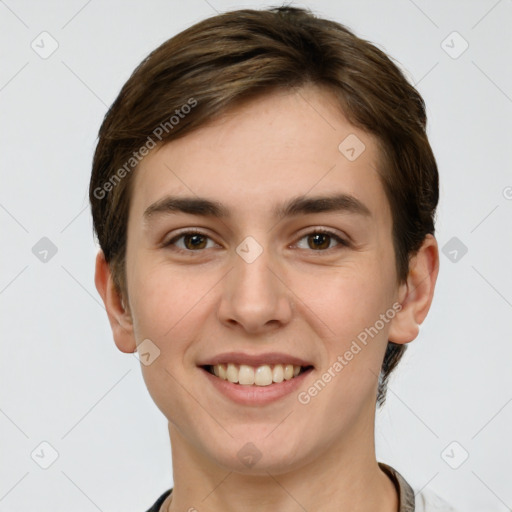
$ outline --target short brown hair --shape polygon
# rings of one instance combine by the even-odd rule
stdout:
[[[199,22],[165,42],[140,63],[122,89],[106,115],[101,127],[93,162],[89,193],[95,232],[111,269],[118,292],[125,295],[125,260],[128,216],[134,169],[149,148],[177,139],[212,120],[244,100],[279,89],[288,89],[314,83],[334,93],[347,119],[353,124],[375,135],[380,145],[382,156],[379,172],[390,206],[393,220],[393,239],[398,280],[403,283],[407,275],[410,257],[416,253],[427,234],[434,233],[434,218],[439,195],[437,165],[426,134],[426,114],[423,99],[386,54],[339,23],[317,17],[308,10],[291,7],[278,7],[265,10],[244,9],[224,13]],[[383,404],[388,377],[404,353],[405,345],[388,342],[379,382],[378,403]]]

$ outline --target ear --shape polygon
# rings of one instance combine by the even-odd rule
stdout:
[[[399,344],[407,343],[415,339],[419,332],[419,326],[424,320],[430,308],[439,269],[439,255],[437,242],[433,235],[428,234],[418,252],[410,259],[407,280],[399,286],[399,299],[402,308],[392,320],[388,336],[389,341]]]
[[[95,285],[104,303],[113,334],[114,340],[119,350],[126,353],[133,353],[136,349],[136,345],[131,314],[128,308],[124,306],[122,298],[115,287],[109,264],[106,262],[103,251],[99,251],[96,258],[95,275]]]

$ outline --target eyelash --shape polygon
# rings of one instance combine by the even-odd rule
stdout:
[[[175,245],[176,242],[187,235],[200,235],[210,240],[212,238],[201,231],[193,229],[190,229],[179,234],[163,244],[163,247],[169,247],[174,246],[173,250],[177,252],[192,254],[196,252],[201,252],[206,249],[193,250],[180,248]],[[326,235],[337,242],[340,247],[349,247],[350,243],[333,232],[325,229],[315,229],[301,236],[298,241],[300,241],[309,236],[320,234]],[[321,253],[329,252],[337,247],[337,246],[326,249],[320,249],[316,250],[312,249],[301,249]]]

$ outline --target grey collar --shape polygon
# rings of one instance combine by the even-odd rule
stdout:
[[[394,483],[399,497],[399,505],[398,512],[415,512],[415,495],[413,490],[401,474],[391,467],[386,464],[379,462],[379,466],[391,479]]]

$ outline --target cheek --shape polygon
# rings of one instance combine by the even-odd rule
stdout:
[[[347,340],[354,337],[367,327],[372,326],[379,318],[379,314],[384,313],[391,306],[392,292],[392,283],[383,271],[379,267],[379,263],[373,264],[361,264],[345,266],[338,269],[329,269],[325,272],[307,273],[299,273],[294,276],[291,287],[304,304],[304,315],[309,307],[309,318],[317,317],[317,324],[323,323],[326,336],[338,340]]]
[[[164,256],[158,251],[141,248],[145,242],[138,239],[137,235],[130,233],[128,241],[126,265],[128,294],[130,298],[130,303],[133,313],[134,327],[138,336],[161,338],[190,310],[194,294],[183,274],[183,269],[178,266],[172,266],[165,262]]]
[[[319,377],[329,382],[322,393],[322,398],[316,400],[312,410],[322,411],[327,403],[357,415],[358,405],[370,403],[374,398],[378,377],[388,340],[387,336],[392,316],[389,312],[392,305],[393,291],[393,273],[382,268],[383,264],[378,259],[368,258],[364,264],[348,266],[321,275],[302,277],[302,286],[297,294],[302,297],[306,305],[304,315],[308,315],[310,325],[314,322],[316,332],[322,339],[324,352]],[[324,389],[321,382],[317,388]],[[313,396],[317,390],[312,389]],[[385,314],[385,320],[380,316]],[[303,390],[309,395],[309,390]]]
[[[193,279],[178,268],[161,265],[147,266],[144,272],[133,273],[131,300],[134,316],[134,329],[139,336],[152,337],[163,342],[170,339],[176,338],[176,333],[183,331],[193,318],[197,318],[207,297],[207,292],[216,284],[214,279]]]
[[[310,311],[308,315],[310,325],[315,325],[316,334],[322,338],[322,348],[324,352],[316,380],[306,388],[300,390],[299,402],[305,406],[312,416],[318,417],[319,427],[329,416],[334,435],[350,416],[354,418],[374,402],[379,374],[388,340],[387,336],[391,320],[395,314],[392,308],[391,282],[386,282],[385,274],[377,273],[377,267],[367,266],[365,272],[358,271],[354,268],[349,271],[344,270],[323,278],[309,279],[309,285],[302,288],[304,300]],[[332,410],[344,411],[342,415],[333,415]],[[319,293],[319,288],[310,286],[316,283],[325,293]]]
[[[159,353],[155,360],[148,365],[141,365],[142,374],[148,390],[156,405],[166,417],[179,424],[189,415],[193,415],[193,402],[183,388],[189,375],[190,362],[187,358],[188,351],[199,338],[201,326],[205,323],[203,318],[208,308],[208,290],[214,286],[216,280],[207,278],[203,279],[194,279],[184,274],[182,269],[168,266],[159,261],[158,265],[148,261],[143,263],[138,261],[137,272],[131,272],[130,288],[130,301],[133,312],[134,330],[137,341],[149,339],[158,347]]]

